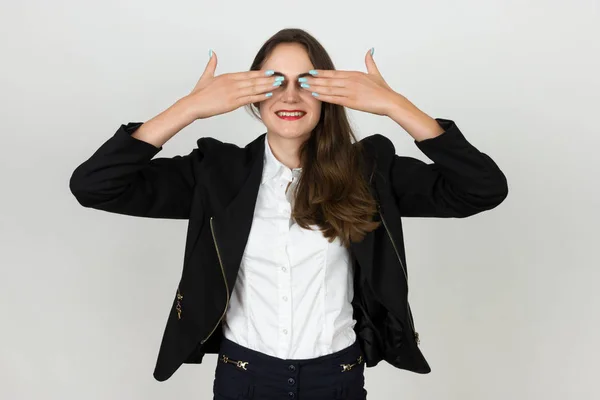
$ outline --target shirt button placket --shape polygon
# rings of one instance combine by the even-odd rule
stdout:
[[[280,251],[278,255],[281,264],[278,288],[280,298],[289,295],[291,283],[290,278],[289,263],[287,253],[287,247],[289,240],[289,210],[285,207],[289,206],[284,198],[280,200],[280,209],[281,217],[278,223],[280,223],[280,240],[279,247]],[[278,311],[279,321],[279,348],[278,352],[284,359],[290,346],[291,334],[291,320],[292,318],[288,301],[280,301]]]
[[[290,280],[291,276],[289,272],[289,265],[281,268],[284,275],[282,282],[281,291],[283,301],[280,304],[280,327],[281,325],[283,335],[281,339],[281,348],[282,354],[288,354],[291,343],[291,329],[292,311],[286,294],[290,292],[290,288],[291,284]]]
[[[289,352],[292,345],[292,325],[293,311],[289,302],[285,301],[281,303],[281,315],[280,319],[283,329],[282,345],[281,352],[284,358],[289,357]],[[282,297],[284,296],[291,295],[291,266],[288,254],[289,236],[289,209],[287,209],[286,217],[288,217],[286,224],[286,236],[285,244],[282,248],[282,258],[284,261],[282,266],[282,270],[284,274],[283,284],[281,288]],[[286,203],[286,208],[290,205]]]

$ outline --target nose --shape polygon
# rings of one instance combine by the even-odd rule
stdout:
[[[286,86],[280,89],[283,91],[281,98],[283,102],[290,103],[294,103],[300,101],[300,92],[301,88],[299,88],[297,82],[287,82]]]

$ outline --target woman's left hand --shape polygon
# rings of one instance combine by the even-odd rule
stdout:
[[[309,87],[303,89],[313,93],[316,98],[322,101],[336,104],[360,111],[381,115],[389,115],[390,111],[404,101],[408,102],[404,97],[390,88],[381,75],[370,52],[368,50],[365,61],[368,72],[331,70],[316,70],[317,74],[306,77],[306,83]]]

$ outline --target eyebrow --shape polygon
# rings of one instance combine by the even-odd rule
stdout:
[[[311,74],[307,72],[305,73],[300,74],[295,78],[299,78],[307,76],[311,76]],[[274,76],[280,76],[284,77],[286,76],[282,73],[278,71],[275,71],[273,75]]]

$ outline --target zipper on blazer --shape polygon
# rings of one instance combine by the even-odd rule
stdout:
[[[387,234],[392,244],[396,254],[397,258],[401,265],[405,278],[407,286],[407,314],[417,345],[420,345],[419,333],[416,331],[409,307],[408,298],[408,281],[407,272],[405,267],[400,257],[395,243],[389,231],[386,223],[381,211],[380,205],[378,203],[377,208]]]
[[[216,249],[223,278],[224,283],[226,288],[226,294],[227,294],[225,307],[221,316],[214,327],[206,338],[201,341],[200,344],[204,344],[212,335],[226,314],[229,302],[229,289],[225,273],[220,254],[217,243],[216,237],[214,232],[213,223],[213,216],[210,219],[210,226],[214,244]]]
[[[178,319],[181,319],[182,308],[181,305],[181,300],[183,299],[183,295],[180,294],[180,290],[178,287],[177,294],[177,299],[176,310],[178,315]]]

